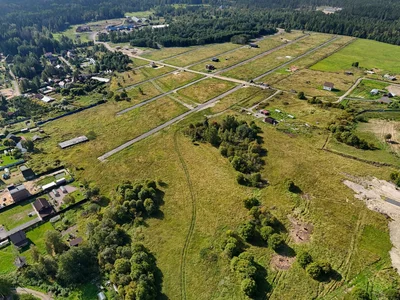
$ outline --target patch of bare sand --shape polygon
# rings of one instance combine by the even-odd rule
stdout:
[[[307,223],[297,219],[292,216],[288,216],[288,220],[289,219],[291,223],[290,236],[293,242],[297,244],[305,243],[310,241],[310,238],[314,227],[311,223]]]
[[[276,270],[288,270],[291,266],[295,260],[295,257],[290,257],[284,256],[277,254],[275,254],[272,258],[270,263],[272,268],[273,268]]]
[[[396,85],[391,85],[387,87],[387,90],[391,93],[396,95],[400,95],[400,86]]]
[[[369,209],[380,213],[390,217],[391,221],[389,223],[390,237],[393,247],[390,252],[393,267],[400,273],[400,192],[395,185],[389,182],[375,178],[370,179],[357,179],[353,181],[345,180],[343,183],[355,192],[356,192],[355,197],[363,201]],[[387,199],[391,199],[392,203],[388,202]]]

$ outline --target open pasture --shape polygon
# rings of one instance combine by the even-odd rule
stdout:
[[[281,51],[274,52],[266,56],[250,62],[244,65],[239,66],[228,71],[222,73],[222,75],[248,81],[280,65],[285,63],[298,56],[308,51],[329,40],[333,36],[324,34],[311,34],[311,35],[280,50]]]
[[[350,68],[354,62],[359,62],[359,66],[362,68],[371,69],[376,69],[380,73],[384,74],[388,72],[396,73],[400,73],[400,62],[398,58],[400,57],[400,47],[370,40],[358,39],[358,40],[331,56],[319,62],[312,67],[312,69],[321,71],[338,72],[346,70]]]
[[[165,91],[167,91],[175,89],[189,83],[199,79],[203,77],[202,75],[194,73],[181,71],[177,71],[173,73],[160,78],[155,80],[156,83]]]

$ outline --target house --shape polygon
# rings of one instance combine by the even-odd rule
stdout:
[[[323,86],[323,89],[328,91],[332,91],[333,87],[334,89],[334,84],[330,82],[325,82]]]
[[[271,113],[267,110],[260,110],[260,113],[264,115],[268,115]]]
[[[49,103],[55,101],[55,99],[51,97],[47,96],[43,96],[41,99],[41,101],[46,102],[44,103]]]
[[[9,133],[6,137],[7,140],[11,140],[16,143],[16,144],[20,142],[21,138],[22,137],[15,136],[15,135],[10,133],[10,135]]]
[[[370,92],[371,95],[375,95],[379,94],[379,90],[377,89],[372,89]]]
[[[379,98],[379,102],[382,104],[388,104],[392,103],[392,100],[388,99],[390,98],[386,96],[383,96],[380,100]]]
[[[395,81],[396,79],[396,77],[394,76],[389,75],[391,74],[386,74],[382,77],[384,78],[391,81]]]
[[[150,67],[154,68],[158,67],[157,66],[155,62],[151,62],[150,65]]]
[[[25,266],[26,266],[27,262],[26,264],[26,258],[21,256],[17,256],[17,257],[14,261],[14,265],[19,269]]]
[[[8,186],[8,190],[14,202],[19,202],[26,199],[30,197],[31,195],[28,190],[27,190],[23,184],[22,184],[15,186],[16,185],[12,185]]]
[[[50,204],[45,198],[38,198],[34,201],[33,206],[34,208],[37,213],[40,217],[42,219],[45,217],[54,213],[53,207]]]
[[[277,125],[279,122],[275,119],[271,117],[268,117],[264,119],[264,122],[274,125]]]
[[[20,166],[20,170],[25,180],[30,180],[34,179],[36,175],[32,170],[32,169],[25,166],[26,165],[21,165],[23,166]]]
[[[259,48],[259,45],[254,43],[250,43],[249,46],[252,48]]]
[[[213,57],[215,58],[210,59],[214,62],[219,62],[220,61],[219,58]]]
[[[206,66],[206,70],[211,71],[216,69],[216,67],[215,66],[211,64],[207,64]]]
[[[24,247],[29,244],[27,243],[29,242],[24,231],[19,231],[9,236],[9,238],[12,244],[19,249]]]
[[[83,239],[81,237],[77,237],[79,238],[76,238],[70,241],[69,243],[70,247],[76,247],[83,242]]]

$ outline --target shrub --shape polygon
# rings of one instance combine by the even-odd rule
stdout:
[[[310,254],[307,252],[301,252],[297,257],[297,261],[300,266],[304,269],[312,262],[312,258]]]
[[[306,271],[313,279],[318,279],[322,274],[322,270],[318,263],[314,262],[312,262],[307,266]]]
[[[251,198],[249,198],[244,200],[244,204],[245,208],[250,209],[255,206],[259,206],[260,204],[259,200],[257,198],[253,197]]]
[[[281,235],[276,233],[274,233],[269,237],[268,241],[269,247],[270,245],[272,249],[276,251],[277,250],[284,244],[284,241]]]
[[[239,228],[238,232],[241,237],[245,240],[247,241],[251,240],[254,236],[255,231],[254,224],[250,223],[252,222],[248,222],[246,223],[241,225]]]
[[[241,285],[241,289],[244,293],[246,296],[250,297],[255,294],[256,288],[256,282],[253,280],[255,279],[247,278],[243,280],[242,279]]]
[[[366,291],[358,287],[354,287],[351,293],[353,299],[360,300],[366,300],[370,299],[369,295],[368,294]]]
[[[262,226],[260,230],[260,234],[262,238],[265,242],[268,242],[268,240],[272,234],[273,234],[274,230],[272,227],[268,226]]]

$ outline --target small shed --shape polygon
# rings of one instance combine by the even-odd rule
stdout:
[[[17,268],[21,268],[25,266],[26,266],[27,262],[26,264],[26,258],[21,256],[17,256],[18,257],[14,260],[14,264]]]
[[[250,43],[249,46],[252,48],[259,48],[259,45],[254,43]]]
[[[219,62],[220,61],[219,58],[213,57],[211,60],[214,62]]]
[[[277,125],[279,122],[275,119],[271,117],[268,117],[264,119],[264,122],[274,125]]]
[[[271,113],[267,110],[260,110],[260,113],[267,116],[268,115]]]
[[[104,293],[105,292],[102,292],[98,293],[97,297],[98,295],[98,300],[106,300],[107,299]]]
[[[328,91],[332,91],[333,87],[334,89],[334,84],[330,82],[325,82],[323,86],[323,89]]]
[[[372,89],[370,92],[371,95],[375,95],[379,94],[379,90],[377,89]]]
[[[83,239],[81,237],[77,237],[79,238],[76,238],[70,241],[69,243],[70,247],[76,247],[83,242]]]

